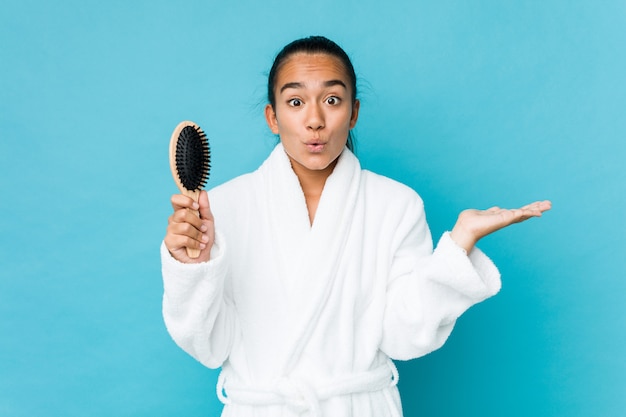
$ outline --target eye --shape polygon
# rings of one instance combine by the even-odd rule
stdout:
[[[293,99],[288,100],[288,104],[293,107],[298,107],[302,105],[302,101],[301,100],[297,98],[293,98]]]
[[[335,106],[340,104],[341,100],[339,97],[335,96],[331,96],[326,99],[326,103],[332,106]]]

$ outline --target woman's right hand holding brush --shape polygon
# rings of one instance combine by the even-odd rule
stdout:
[[[166,234],[164,242],[171,255],[177,260],[184,263],[196,263],[205,262],[210,259],[210,252],[215,239],[215,234],[214,221],[206,191],[201,192],[197,203],[191,198],[180,194],[172,195],[171,202],[174,212],[169,218]],[[186,247],[201,250],[199,258],[190,258],[187,254]],[[200,218],[194,213],[199,210]]]

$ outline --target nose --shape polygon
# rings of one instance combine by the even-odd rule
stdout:
[[[310,104],[307,114],[307,119],[306,121],[308,129],[315,131],[322,129],[324,126],[324,118],[323,111],[318,104]]]

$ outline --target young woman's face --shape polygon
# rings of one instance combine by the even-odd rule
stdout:
[[[329,175],[346,144],[349,132],[355,125],[358,117],[359,105],[358,100],[353,103],[350,80],[340,60],[327,54],[314,54],[298,53],[287,59],[278,72],[275,83],[276,106],[267,105],[265,110],[266,120],[273,133],[278,135],[297,175],[315,173]]]

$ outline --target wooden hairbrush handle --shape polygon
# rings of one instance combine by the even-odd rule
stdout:
[[[181,192],[182,194],[191,198],[196,202],[200,202],[199,201],[200,190],[191,191],[184,188],[182,188]],[[186,250],[188,257],[194,259],[199,257],[201,250],[192,248],[186,247]],[[190,212],[194,214],[198,217],[200,217],[199,211],[191,209],[186,209]]]

